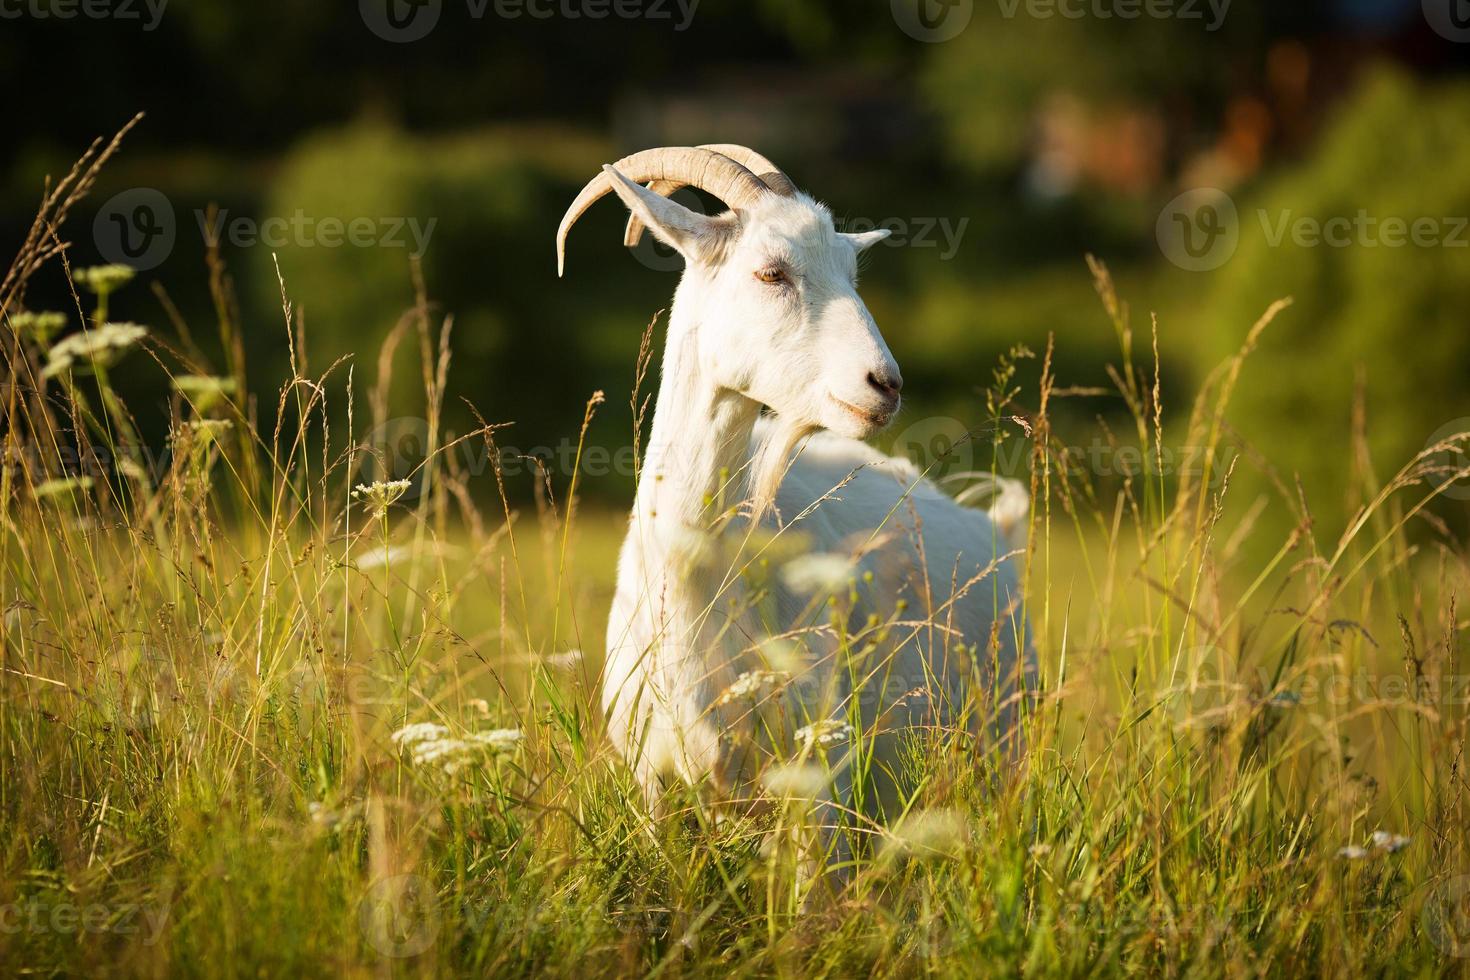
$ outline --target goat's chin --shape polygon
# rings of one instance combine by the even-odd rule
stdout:
[[[868,440],[875,436],[889,425],[896,411],[886,411],[882,412],[866,410],[847,402],[839,400],[834,397],[824,413],[822,423],[824,428],[838,435],[859,440]]]
[[[825,428],[836,435],[860,441],[865,441],[874,437],[886,427],[886,423],[868,422],[861,422],[850,418],[844,419],[834,417]]]

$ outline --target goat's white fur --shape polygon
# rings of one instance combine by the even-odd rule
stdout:
[[[768,637],[801,629],[802,675],[782,699],[780,713],[786,732],[820,717],[843,717],[855,701],[863,730],[885,732],[873,741],[874,772],[893,766],[898,734],[907,726],[947,722],[939,704],[962,705],[977,679],[996,704],[1007,699],[1010,680],[1026,673],[1017,561],[1000,522],[954,502],[903,460],[886,457],[859,441],[877,432],[896,412],[897,365],[856,289],[857,254],[884,236],[838,234],[827,209],[804,194],[771,195],[717,218],[697,214],[608,169],[617,194],[638,218],[687,260],[669,317],[661,382],[646,456],[621,556],[608,630],[603,699],[610,735],[653,800],[665,776],[733,788],[753,776],[750,757],[734,750],[753,721],[747,706],[719,705],[719,695],[745,671],[767,667]],[[857,664],[840,661],[826,605],[788,586],[778,572],[767,577],[768,595],[751,609],[749,586],[738,572],[777,528],[813,552],[852,556],[857,598],[847,619],[855,631],[873,614],[907,622],[930,618],[940,626],[898,626]],[[755,534],[733,505],[751,496],[765,534]],[[994,512],[1019,525],[1028,508],[1012,494]],[[1010,725],[1015,711],[1001,709],[975,728]],[[851,786],[840,764],[833,791],[842,805]],[[786,281],[764,282],[756,273],[783,269]],[[930,698],[903,698],[919,686],[929,690]],[[869,377],[893,384],[887,393]]]

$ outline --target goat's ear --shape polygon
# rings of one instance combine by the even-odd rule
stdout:
[[[890,237],[892,230],[887,228],[881,228],[861,233],[841,233],[840,237],[852,244],[856,249],[860,253]]]
[[[626,205],[658,239],[677,251],[692,265],[713,260],[722,237],[722,225],[713,218],[691,210],[629,179],[609,164],[603,168],[611,180],[613,189]]]

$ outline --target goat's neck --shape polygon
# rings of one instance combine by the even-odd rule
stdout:
[[[677,303],[671,315],[660,389],[633,512],[634,521],[663,540],[713,529],[744,496],[749,444],[760,405],[741,394],[720,386],[703,370],[697,350],[698,325],[681,318]]]

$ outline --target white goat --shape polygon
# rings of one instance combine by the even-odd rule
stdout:
[[[635,245],[645,226],[687,260],[669,317],[661,384],[610,613],[602,696],[610,734],[653,801],[665,775],[730,788],[751,779],[765,756],[791,750],[793,730],[806,725],[809,753],[813,732],[854,729],[870,776],[884,784],[863,798],[874,816],[893,803],[903,766],[895,756],[904,733],[920,726],[964,724],[977,734],[1009,731],[1015,716],[1014,680],[1030,673],[1015,560],[1004,531],[1027,513],[1026,495],[1012,487],[989,514],[963,508],[922,477],[909,462],[886,457],[860,442],[881,430],[900,408],[900,370],[856,289],[857,256],[888,233],[839,234],[827,209],[800,191],[769,161],[743,146],[644,150],[603,169],[568,209],[557,238],[560,272],[568,231],[583,213],[610,190],[632,211],[626,242]],[[832,607],[794,575],[759,577],[754,555],[772,553],[772,533],[800,538],[816,557],[796,560],[851,576]],[[713,217],[693,212],[664,196],[691,184],[724,201],[733,210]],[[828,792],[845,808],[852,789],[852,760],[837,759]],[[766,708],[754,711],[746,698],[765,682],[785,686]],[[846,621],[833,629],[833,607]]]

